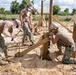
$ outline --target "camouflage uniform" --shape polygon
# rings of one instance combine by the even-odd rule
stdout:
[[[60,51],[61,51],[61,47],[64,46],[65,47],[65,51],[62,59],[62,63],[67,64],[76,64],[76,61],[75,60],[71,60],[71,57],[74,51],[75,47],[75,45],[73,39],[68,33],[67,31],[61,28],[59,28],[56,26],[54,25],[56,24],[52,24],[50,29],[52,30],[53,29],[57,30],[54,32],[55,37],[55,41],[57,41],[57,46],[59,50]]]
[[[62,59],[62,63],[67,64],[76,64],[76,61],[75,60],[71,60],[70,58],[72,55],[74,51],[74,46],[67,46],[65,49],[64,55]]]
[[[4,39],[1,35],[0,33],[0,46],[3,51],[5,55],[6,57],[7,55],[7,50],[8,52],[7,47],[7,45],[6,47]]]
[[[8,26],[8,31],[9,33],[12,33],[13,31],[11,24],[13,23],[9,21],[2,21],[2,22],[0,22],[0,47],[3,50],[4,53],[6,58],[8,55],[7,55],[8,49],[7,49],[7,46],[5,45],[5,41],[1,34],[3,33],[4,27],[5,25]],[[9,26],[8,26],[9,25]]]
[[[63,45],[65,48],[65,51],[62,59],[62,63],[67,64],[71,63],[70,64],[76,63],[76,61],[74,60],[70,60],[70,58],[72,55],[74,51],[74,46],[69,45],[65,47],[59,40],[57,43],[57,46],[60,52],[61,52],[62,48]]]
[[[29,39],[33,45],[33,35],[28,25],[28,22],[23,22],[23,24],[24,24],[22,28],[24,32],[23,36],[22,43],[23,44],[25,40],[25,37],[26,39],[28,35]]]
[[[57,47],[59,50],[61,52],[63,44],[59,41],[57,43]]]

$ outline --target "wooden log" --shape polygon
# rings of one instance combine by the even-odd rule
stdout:
[[[54,16],[52,16],[55,21],[56,21],[62,26],[68,30],[69,32],[73,33],[73,31],[72,31],[68,28],[61,22]]]
[[[48,56],[49,56],[51,60],[55,63],[55,61],[56,63],[55,58],[51,52],[49,52]]]
[[[43,21],[43,0],[41,2],[41,13],[42,19]],[[43,26],[43,22],[42,20],[41,22],[41,26]]]
[[[73,20],[73,16],[70,21],[66,24],[66,26]]]
[[[48,30],[50,33],[50,26],[52,22],[52,16],[53,10],[52,12],[53,6],[53,0],[50,0],[50,4],[49,13],[49,25]]]
[[[48,41],[43,44],[43,49],[42,47],[43,52],[42,59],[46,59],[47,55],[48,47]],[[43,38],[43,39],[48,38],[49,34],[50,33],[44,33]]]
[[[20,51],[20,56],[22,56],[26,54],[32,50],[38,47],[48,41],[49,41],[48,38],[46,38],[37,43],[25,50],[21,52]],[[19,56],[19,52],[15,54],[15,56]]]
[[[72,54],[72,58],[76,58],[76,51]]]
[[[43,39],[43,35],[39,38],[38,42],[42,41]]]

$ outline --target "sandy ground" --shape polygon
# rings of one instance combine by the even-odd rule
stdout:
[[[45,60],[39,59],[40,51],[40,47],[39,47],[35,49],[29,52],[29,53],[22,57],[14,57],[10,59],[12,59],[16,62],[12,63],[14,62],[9,62],[9,64],[8,65],[0,66],[0,75],[76,75],[76,65],[72,64],[67,65],[60,63],[62,62],[56,61],[56,63],[54,63],[50,60]],[[42,28],[42,26],[39,30],[39,33],[42,33],[39,35],[34,35],[34,39],[35,43],[37,42],[40,37],[43,33],[44,32],[48,31],[47,30],[47,28],[45,27]],[[9,48],[9,53],[11,55],[15,55],[13,54],[19,50],[17,46],[17,48],[15,47],[11,47],[13,48]],[[52,45],[52,43],[49,49],[52,53],[59,50],[57,48],[56,45]],[[8,46],[9,47],[10,45],[14,45],[12,43],[14,42],[9,41],[12,39],[6,38],[5,39]],[[61,58],[62,60],[63,55],[59,55],[57,58],[61,61]],[[20,50],[28,48],[28,46],[24,46],[23,48],[22,46]],[[21,38],[23,37],[19,36],[21,37],[16,38],[20,40],[18,41],[21,42]],[[71,31],[73,26],[71,24],[70,26],[67,26],[71,28]],[[7,43],[11,42],[10,43],[10,44]],[[30,44],[28,43],[27,43],[28,45]],[[59,26],[61,27],[60,24]],[[17,31],[16,29],[15,31]],[[22,34],[21,32],[20,34]]]

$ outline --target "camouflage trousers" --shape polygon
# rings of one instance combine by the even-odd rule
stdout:
[[[59,50],[60,52],[62,50],[62,46],[65,46],[60,42],[62,41],[58,41],[57,43],[57,47]]]
[[[8,50],[6,44],[5,46],[5,41],[3,37],[2,37],[0,33],[0,47],[3,51],[6,57],[7,55]]]
[[[28,36],[31,43],[33,44],[33,35],[28,25],[28,22],[23,22],[24,24],[22,28],[23,29],[23,33],[22,44],[24,44],[25,40],[27,37]]]
[[[65,47],[65,51],[62,59],[62,63],[67,64],[76,64],[76,61],[74,60],[72,60],[70,59],[74,51],[74,46],[71,46],[67,45],[69,46]],[[64,46],[62,43],[58,42],[57,45],[57,46],[59,50],[60,52],[61,50],[61,46]]]
[[[74,63],[74,61],[70,59],[74,51],[74,47],[66,47],[65,50],[62,60],[63,63],[67,64],[71,63],[70,64]]]

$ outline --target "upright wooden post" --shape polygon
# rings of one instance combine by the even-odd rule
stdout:
[[[48,29],[50,33],[50,25],[52,22],[52,6],[53,0],[50,0],[50,4],[49,17],[49,26]],[[48,41],[44,44],[43,45],[43,59],[46,59],[48,48]],[[48,37],[49,35],[47,32],[45,35],[44,33],[44,38]],[[50,41],[49,40],[49,42],[50,42]],[[52,57],[52,56],[51,55],[51,57]]]
[[[42,16],[41,26],[43,26],[43,0],[41,0],[41,18]]]
[[[52,14],[53,12],[52,11],[53,7],[52,9],[53,4],[53,0],[50,0],[50,4],[49,15],[49,25],[48,29],[50,32],[50,25],[52,22]]]
[[[43,52],[42,59],[46,59],[47,57],[48,45],[48,41],[44,43],[43,46],[42,50]],[[48,37],[49,35],[48,31],[47,33],[44,33],[43,38],[44,39]]]
[[[41,0],[41,14],[43,17],[43,0]]]

